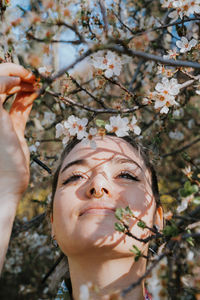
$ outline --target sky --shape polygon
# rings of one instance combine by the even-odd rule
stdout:
[[[76,52],[75,48],[71,45],[65,44],[61,44],[58,47],[59,58],[58,56],[59,63],[59,68],[62,68],[69,65],[75,60]],[[29,8],[30,2],[29,0],[11,0],[10,3],[11,7],[15,7],[18,5],[19,5],[26,10],[30,9]],[[74,39],[74,33],[70,30],[69,30],[62,34],[61,33],[60,39],[67,40],[67,39],[71,40]],[[18,11],[17,9],[16,12]]]

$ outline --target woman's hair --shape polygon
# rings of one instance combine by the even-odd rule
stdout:
[[[120,137],[124,140],[134,147],[133,148],[137,150],[141,156],[147,168],[150,172],[151,173],[152,189],[156,203],[157,207],[161,205],[160,201],[158,185],[156,173],[154,168],[151,162],[150,161],[149,156],[148,149],[146,148],[129,136],[124,136],[126,137]],[[65,158],[70,152],[81,140],[78,140],[75,136],[64,149],[61,155],[60,161],[53,178],[52,187],[52,194],[51,201],[49,209],[50,209],[50,213],[53,213],[53,203],[56,190],[57,186],[58,178],[61,167]],[[111,133],[106,134],[109,136],[117,136]]]

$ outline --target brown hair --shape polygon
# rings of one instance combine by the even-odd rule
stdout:
[[[156,173],[154,168],[151,162],[150,162],[148,149],[146,148],[129,136],[124,136],[126,137],[120,137],[123,139],[135,148],[140,154],[147,168],[150,172],[151,173],[152,189],[155,199],[157,207],[161,205],[160,201],[158,185]],[[61,155],[60,161],[53,178],[52,187],[52,194],[50,206],[50,213],[54,212],[53,211],[53,203],[56,190],[57,186],[58,178],[61,167],[65,158],[70,152],[81,140],[78,140],[75,136],[67,145],[63,151]],[[111,133],[107,133],[108,136],[115,136],[117,135]]]

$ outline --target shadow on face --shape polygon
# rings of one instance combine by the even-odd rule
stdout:
[[[85,252],[92,254],[100,252],[101,253],[121,255],[121,253],[133,256],[129,250],[134,243],[139,249],[148,248],[146,244],[137,241],[121,233],[115,231],[114,225],[117,220],[115,216],[115,209],[129,206],[138,219],[142,219],[149,227],[153,226],[156,207],[155,201],[152,190],[151,175],[138,151],[127,142],[119,137],[107,136],[102,139],[98,137],[95,139],[97,146],[95,150],[81,142],[74,147],[66,157],[61,167],[58,179],[57,187],[54,199],[52,231],[55,235],[61,249],[67,255],[76,255],[80,253],[84,255]],[[129,222],[131,233],[140,238],[144,238],[150,234],[149,230],[139,228],[137,225],[138,220],[134,218]]]

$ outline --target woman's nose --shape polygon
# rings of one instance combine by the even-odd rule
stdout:
[[[108,185],[103,178],[96,176],[96,177],[92,179],[92,181],[87,188],[86,195],[87,193],[87,197],[92,198],[92,197],[97,198],[101,198],[104,194],[110,195],[110,191],[109,190]]]

